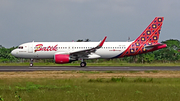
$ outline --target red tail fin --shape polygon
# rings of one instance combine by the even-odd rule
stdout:
[[[143,32],[134,42],[136,43],[143,44],[148,43],[150,45],[158,42],[160,31],[163,23],[164,17],[155,17],[155,18],[150,24]]]
[[[158,43],[159,36],[161,28],[163,23],[164,17],[155,17],[155,18],[143,32],[135,41],[130,44],[132,45],[128,45],[130,46],[121,54],[116,57],[122,57],[127,56],[140,54],[152,51],[159,49],[157,48],[156,48],[148,50],[145,49],[145,46],[153,45],[157,45]]]

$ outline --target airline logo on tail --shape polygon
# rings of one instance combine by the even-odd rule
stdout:
[[[164,17],[156,17],[143,32],[134,42],[130,45],[129,46],[123,53],[117,56],[117,57],[121,57],[135,55],[144,53],[152,51],[157,50],[157,48],[161,45],[158,42],[159,36],[161,29],[163,23]],[[146,46],[151,46],[151,48],[147,49]],[[163,46],[166,47],[166,45]]]

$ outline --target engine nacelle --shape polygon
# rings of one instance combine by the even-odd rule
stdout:
[[[70,63],[71,61],[70,62],[70,58],[69,54],[55,54],[54,58],[55,62],[55,63],[59,64]]]

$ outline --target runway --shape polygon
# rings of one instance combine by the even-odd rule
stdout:
[[[80,67],[76,66],[78,67],[68,66],[64,67],[60,66],[51,66],[53,67],[46,66],[48,67],[44,66],[36,66],[32,67],[26,66],[0,66],[0,72],[4,72],[7,71],[5,72],[12,71],[10,72],[15,71],[141,71],[156,70],[165,70],[178,71],[180,70],[180,66],[162,66],[152,67],[148,66],[140,67]]]

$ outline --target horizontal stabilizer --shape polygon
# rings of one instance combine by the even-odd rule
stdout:
[[[148,49],[158,48],[156,49],[166,48],[168,46],[165,44],[160,43],[160,44],[153,45],[145,46],[145,49],[150,50]]]

